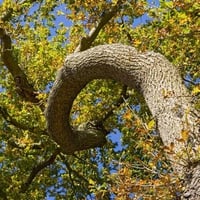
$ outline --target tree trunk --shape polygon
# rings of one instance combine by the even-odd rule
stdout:
[[[150,52],[140,53],[133,48],[125,45],[117,44],[111,45],[103,45],[92,48],[86,51],[69,55],[66,59],[64,66],[59,71],[57,75],[56,80],[49,96],[48,103],[45,114],[46,114],[48,131],[53,138],[61,147],[63,151],[68,154],[84,149],[105,145],[105,133],[96,129],[76,130],[70,127],[69,120],[70,111],[74,100],[78,94],[87,83],[94,79],[113,79],[129,86],[139,91],[143,96],[154,118],[156,118],[159,132],[165,146],[174,146],[175,155],[184,155],[185,150],[188,145],[196,151],[199,144],[199,119],[192,107],[190,95],[183,84],[180,76],[177,70],[168,60],[158,53]],[[193,166],[193,161],[189,160],[192,164],[191,169],[187,166],[190,172],[190,176],[186,181],[185,198],[191,200],[200,198],[199,190],[200,186],[200,179],[199,164]],[[185,169],[179,166],[183,165],[182,158],[178,163],[173,156],[169,156],[173,163],[174,170],[176,170],[181,174],[185,173]],[[181,141],[183,134],[187,135],[189,133],[188,141]]]

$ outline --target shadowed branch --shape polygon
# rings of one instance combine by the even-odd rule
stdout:
[[[38,101],[37,96],[38,93],[34,90],[33,86],[29,83],[27,77],[21,68],[19,67],[17,59],[13,54],[12,43],[11,38],[6,32],[3,28],[0,28],[0,37],[2,50],[1,53],[1,57],[4,64],[12,75],[15,82],[15,85],[17,93],[26,101],[29,101],[33,103],[39,103],[39,99]]]
[[[55,151],[48,160],[45,161],[40,163],[32,169],[31,173],[26,181],[21,187],[21,191],[22,193],[27,191],[27,190],[36,176],[38,175],[38,173],[48,166],[54,163],[55,160],[57,156],[60,152],[60,149],[56,149]]]

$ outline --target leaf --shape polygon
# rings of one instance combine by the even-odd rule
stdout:
[[[189,136],[189,131],[187,130],[182,130],[181,135],[182,139],[185,141],[187,141]]]
[[[195,95],[199,94],[200,92],[200,85],[196,86],[195,86],[192,91],[192,94]]]
[[[132,114],[130,110],[128,110],[124,115],[124,119],[131,120],[132,116]]]
[[[155,120],[153,118],[147,125],[148,129],[150,130],[154,129],[155,125]]]
[[[4,156],[0,156],[0,163],[4,161],[5,157]]]
[[[89,179],[89,184],[91,185],[95,185],[95,181],[91,179]]]

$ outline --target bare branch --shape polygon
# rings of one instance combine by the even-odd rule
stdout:
[[[105,133],[98,129],[94,131],[86,130],[79,131],[81,130],[72,129],[69,123],[70,110],[74,100],[83,87],[92,80],[102,78],[115,80],[123,83],[134,89],[143,96],[146,101],[153,116],[157,117],[159,124],[162,124],[162,128],[159,130],[163,138],[161,138],[167,142],[166,146],[175,141],[177,152],[180,148],[181,144],[175,139],[180,137],[179,133],[186,127],[178,125],[179,118],[184,117],[185,105],[190,105],[190,98],[188,98],[188,92],[182,82],[182,80],[177,71],[163,56],[157,53],[149,52],[142,53],[131,47],[119,44],[113,44],[111,45],[103,45],[92,48],[86,51],[73,54],[68,56],[62,69],[60,69],[55,82],[48,99],[48,105],[46,110],[47,126],[48,132],[61,147],[66,154],[72,154],[76,151],[84,150],[89,148],[100,147],[105,144]],[[196,135],[198,131],[195,120],[193,124],[191,124],[191,129]],[[171,110],[178,107],[180,107],[181,115],[179,113],[173,114]],[[170,129],[172,133],[170,137],[170,140],[165,138],[167,133],[164,132],[169,129]],[[163,92],[163,87],[167,91],[172,91],[167,99]],[[163,78],[165,72],[165,85],[161,86],[159,81]],[[166,119],[164,118],[171,119],[170,123],[166,125]],[[171,98],[176,99],[175,103],[171,103]],[[163,106],[162,102],[167,102],[167,104]],[[174,80],[172,80],[172,74],[174,74]],[[153,82],[148,83],[147,79]],[[157,74],[161,72],[161,76]],[[169,112],[166,116],[165,112]],[[166,117],[170,114],[170,118]],[[174,130],[176,126],[177,131]],[[156,74],[156,80],[154,74]]]
[[[124,21],[123,17],[121,17],[122,25],[124,33],[125,33],[130,44],[132,44],[134,40],[133,39],[128,30],[126,30]]]

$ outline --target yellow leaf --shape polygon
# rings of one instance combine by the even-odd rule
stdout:
[[[199,86],[195,86],[192,91],[193,96],[194,95],[198,95],[196,94],[200,93],[200,84]]]
[[[89,179],[89,184],[91,185],[95,185],[95,181],[91,179]]]
[[[148,164],[153,170],[155,168],[155,164],[153,162],[149,162]]]
[[[4,161],[5,159],[5,157],[4,156],[0,156],[0,163]]]
[[[134,40],[134,43],[136,46],[141,44],[142,42],[139,40]]]
[[[124,118],[127,120],[131,120],[132,116],[132,114],[130,110],[129,110],[124,114]]]
[[[185,142],[186,141],[188,140],[189,134],[188,130],[182,130],[181,133],[182,138]]]
[[[148,129],[151,130],[155,127],[155,121],[152,119],[147,125]]]

